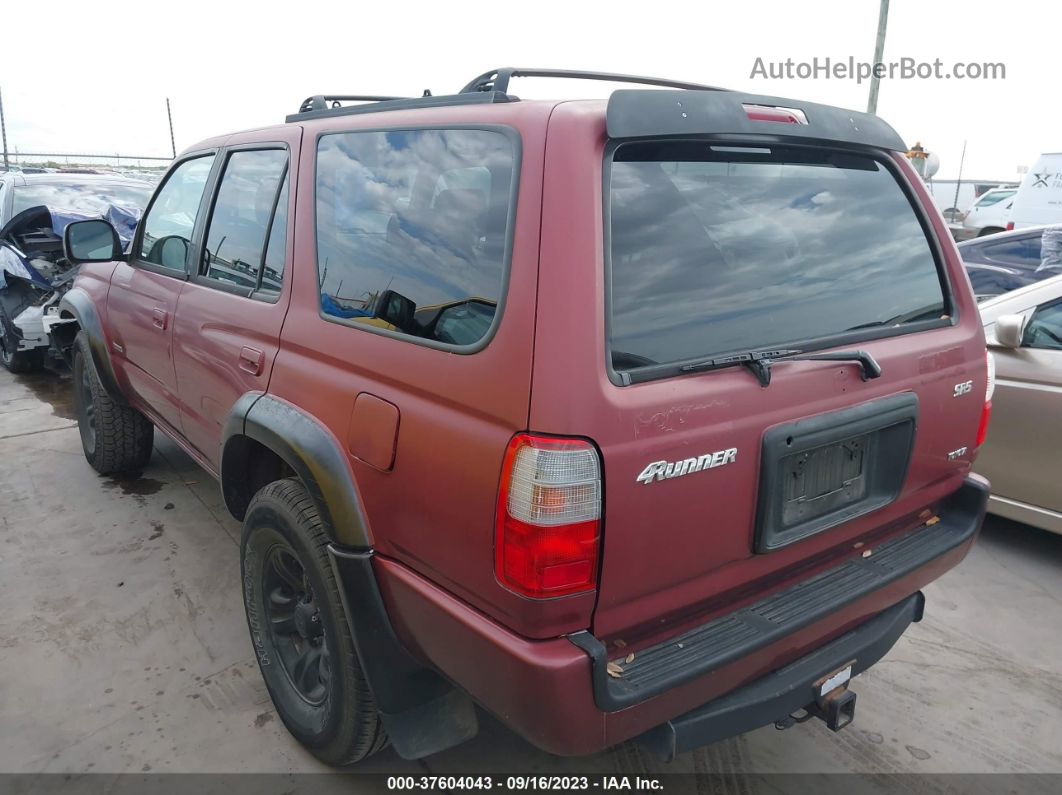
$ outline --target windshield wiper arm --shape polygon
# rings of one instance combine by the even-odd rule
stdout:
[[[862,380],[876,379],[881,376],[882,370],[880,366],[869,352],[862,350],[804,354],[801,350],[770,350],[745,352],[696,362],[682,366],[680,370],[684,372],[692,372],[712,370],[741,365],[749,368],[757,378],[761,386],[766,387],[771,383],[771,364],[776,361],[854,361],[860,363]]]
[[[745,366],[755,375],[762,386],[768,386],[771,380],[770,371],[770,362],[775,359],[802,354],[801,350],[781,349],[778,350],[750,351],[713,358],[687,364],[680,367],[681,372],[695,372],[715,370],[736,366]]]

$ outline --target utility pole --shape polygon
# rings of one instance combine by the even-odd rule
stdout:
[[[2,135],[3,154],[4,164],[4,169],[7,170],[9,166],[6,133],[6,125],[4,117],[2,98],[2,92],[0,92],[0,135]]]
[[[174,133],[173,132],[172,116],[169,99],[167,96],[166,103],[171,141],[171,151],[174,158],[176,157]]]
[[[882,62],[887,25],[889,6],[889,0],[880,0],[880,8],[873,66],[874,72],[871,78],[867,112],[871,114],[876,114],[878,99],[880,79],[876,72]]]
[[[955,196],[954,201],[952,206],[958,209],[959,194],[962,181],[962,176],[967,143],[966,139],[964,142],[961,156],[957,182],[956,183]]]

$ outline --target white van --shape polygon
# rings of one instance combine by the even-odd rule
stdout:
[[[1036,164],[1024,178],[1014,199],[1007,229],[1013,229],[1039,225],[1062,224],[1062,153],[1046,153],[1041,155]]]

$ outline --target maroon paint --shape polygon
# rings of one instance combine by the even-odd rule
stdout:
[[[530,427],[535,432],[584,435],[596,441],[602,453],[605,488],[602,568],[593,629],[602,638],[644,631],[648,625],[669,628],[669,619],[692,612],[733,588],[759,582],[764,586],[806,558],[852,541],[939,498],[943,479],[956,488],[970,461],[947,461],[946,451],[973,446],[983,400],[953,400],[953,385],[972,378],[975,394],[984,394],[984,338],[970,291],[956,290],[955,299],[964,322],[949,328],[860,343],[883,366],[883,377],[863,383],[854,365],[818,362],[789,362],[770,388],[759,388],[745,369],[732,369],[617,387],[606,376],[601,184],[605,142],[604,103],[560,104],[552,116],[547,144],[539,280],[539,303]],[[900,497],[888,507],[767,555],[752,554],[761,437],[767,427],[909,390],[920,397],[920,421],[907,479]],[[680,459],[737,447],[737,462],[688,476],[644,485],[634,480],[650,461]],[[961,285],[965,278],[955,245],[945,230],[937,229],[950,278]],[[902,164],[912,183],[919,179]]]
[[[376,547],[528,637],[548,637],[587,627],[594,601],[593,593],[541,603],[522,598],[499,585],[494,576],[493,543],[495,501],[502,456],[513,433],[526,428],[534,331],[543,143],[552,103],[524,102],[503,105],[442,108],[428,113],[412,111],[321,119],[305,135],[296,191],[302,199],[296,223],[292,302],[283,331],[283,345],[276,359],[270,391],[315,416],[338,438],[347,439],[354,398],[366,391],[399,407],[401,415],[393,468],[387,473],[349,456]],[[521,136],[522,161],[519,172],[514,249],[503,318],[492,341],[476,355],[459,355],[354,328],[321,318],[315,261],[313,197],[316,136],[320,132],[426,125],[505,124]]]
[[[266,391],[280,342],[280,333],[289,304],[291,289],[288,271],[293,259],[291,219],[295,217],[297,197],[295,191],[288,190],[288,229],[285,252],[286,271],[279,298],[275,303],[226,292],[201,282],[186,281],[181,294],[173,334],[174,357],[183,434],[190,444],[217,469],[219,464],[221,435],[224,424],[236,400],[247,391]],[[302,129],[294,126],[270,130],[268,135],[245,133],[234,136],[226,142],[230,146],[262,142],[287,144],[290,150],[290,163],[297,162]]]
[[[347,439],[349,452],[358,460],[382,471],[390,471],[393,466],[400,419],[400,412],[395,405],[367,393],[361,393],[356,397],[350,419]]]
[[[586,754],[617,744],[763,675],[811,651],[920,589],[962,560],[972,544],[971,540],[905,577],[764,649],[650,700],[611,714],[599,711],[593,701],[589,658],[566,639],[531,641],[508,630],[396,562],[377,557],[375,569],[386,604],[400,638],[413,651],[465,688],[480,704],[535,745],[556,754]]]
[[[184,284],[183,278],[157,273],[122,262],[114,269],[108,299],[108,329],[111,336],[111,354],[115,369],[128,387],[129,393],[139,404],[148,406],[154,415],[173,431],[181,432],[180,412],[172,345],[173,323],[179,297]]]
[[[283,292],[277,304],[265,303],[123,265],[85,265],[77,279],[99,309],[120,385],[130,398],[212,472],[216,472],[220,425],[240,393],[266,390],[315,417],[341,446],[369,523],[381,589],[401,639],[526,737],[549,751],[580,754],[617,743],[792,660],[922,587],[963,558],[968,544],[820,622],[742,660],[624,711],[605,715],[592,702],[589,658],[560,635],[589,628],[604,639],[626,638],[635,649],[698,621],[719,615],[851,556],[857,541],[873,543],[919,525],[921,512],[958,488],[970,465],[968,456],[949,462],[945,451],[973,447],[982,401],[952,399],[954,383],[973,380],[975,397],[985,386],[984,341],[971,290],[947,229],[913,170],[899,154],[892,157],[924,208],[943,251],[960,323],[947,328],[862,343],[884,368],[882,378],[864,383],[850,364],[791,361],[770,389],[760,389],[745,370],[724,370],[617,388],[606,376],[603,201],[604,102],[517,102],[333,117],[245,133],[209,144],[283,140],[291,146],[288,246]],[[489,124],[508,126],[520,136],[521,152],[513,254],[504,309],[494,338],[478,353],[462,356],[326,320],[320,315],[313,206],[317,136],[322,133],[366,129]],[[764,556],[751,554],[761,435],[767,427],[905,391],[917,393],[921,418],[908,475],[898,500],[878,511]],[[494,579],[494,520],[502,457],[513,434],[523,431],[590,438],[601,450],[604,476],[603,551],[598,592],[542,601],[523,599]],[[737,447],[734,464],[644,486],[634,478],[650,461],[679,459]]]

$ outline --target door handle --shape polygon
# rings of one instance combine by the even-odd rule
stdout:
[[[165,309],[158,307],[154,307],[152,311],[152,323],[154,327],[160,330],[165,330],[167,326],[168,314]]]
[[[257,376],[261,374],[263,367],[264,359],[264,355],[262,351],[248,346],[241,347],[239,358],[239,368],[253,375]]]

